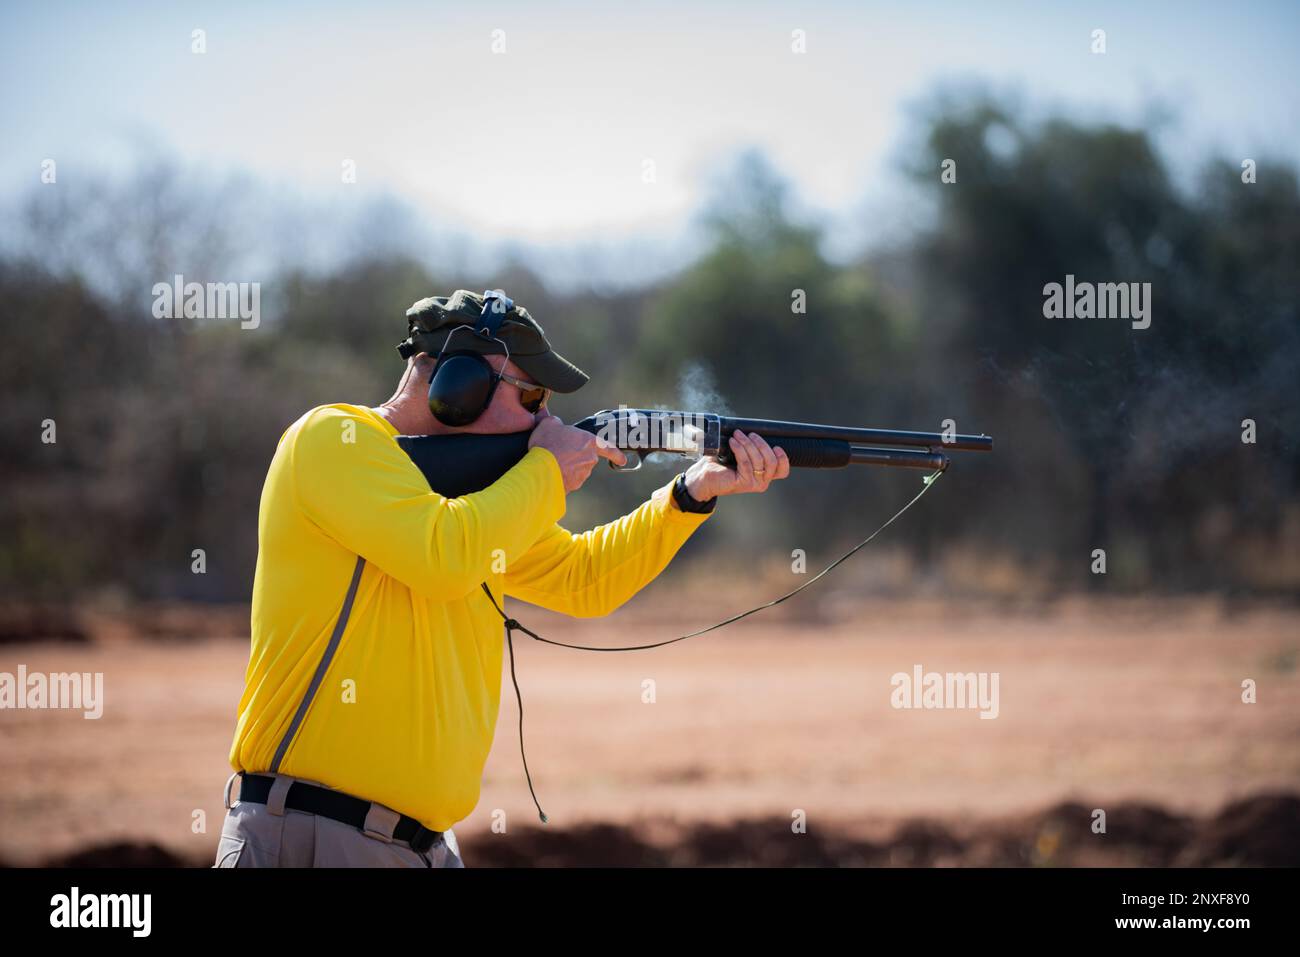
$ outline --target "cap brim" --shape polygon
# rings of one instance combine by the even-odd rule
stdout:
[[[573,393],[589,381],[588,375],[550,348],[538,329],[508,322],[499,333],[500,342],[509,352],[509,358],[535,381],[557,393]],[[502,350],[491,342],[470,333],[472,324],[458,323],[452,327],[421,332],[413,335],[414,348],[435,357],[448,345],[454,351],[465,351],[483,354],[500,354]],[[456,329],[468,330],[457,336],[452,336]],[[523,349],[544,351],[525,353]]]
[[[589,381],[589,376],[577,367],[553,351],[529,356],[513,354],[509,357],[513,362],[539,384],[557,393],[565,394],[575,392]]]

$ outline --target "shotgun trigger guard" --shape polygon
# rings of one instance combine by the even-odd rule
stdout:
[[[635,471],[641,468],[643,463],[641,453],[635,450],[622,449],[626,457],[626,463],[621,466],[616,464],[612,461],[606,460],[609,467],[616,471]]]

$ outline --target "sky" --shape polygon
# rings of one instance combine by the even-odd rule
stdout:
[[[41,161],[56,158],[60,178],[130,170],[153,157],[170,155],[203,177],[248,172],[284,196],[326,202],[342,193],[394,196],[426,218],[484,244],[519,244],[552,250],[675,242],[739,150],[758,146],[791,182],[798,206],[828,223],[832,243],[848,249],[869,243],[908,211],[898,201],[909,116],[937,84],[977,80],[1041,110],[1141,124],[1161,108],[1173,108],[1179,121],[1162,135],[1173,155],[1275,156],[1300,163],[1300,3],[1069,3],[1041,1],[979,3],[333,3],[4,3],[0,10],[0,143],[0,204],[15,200],[39,182]],[[1090,52],[1094,29],[1106,30],[1106,53]],[[192,52],[193,30],[204,30],[205,53]],[[341,181],[347,160],[355,162],[355,184]],[[807,52],[793,53],[794,31],[802,31]]]

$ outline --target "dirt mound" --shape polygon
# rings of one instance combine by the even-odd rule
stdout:
[[[154,843],[116,842],[97,846],[45,862],[44,866],[54,868],[173,868],[198,866],[199,862],[186,859]]]
[[[1197,832],[1196,819],[1171,813],[1156,805],[1140,803],[1103,804],[1093,807],[1067,801],[1031,818],[1018,827],[1010,825],[1004,833],[1004,851],[1014,857],[1009,863],[1043,866],[1084,866],[1097,865],[1154,867],[1169,866]],[[1103,810],[1105,830],[1093,830],[1101,824],[1096,810]],[[999,861],[990,859],[986,864],[997,865]]]
[[[1267,794],[1255,796],[1230,804],[1204,825],[1174,863],[1179,866],[1218,865],[1293,867],[1300,863],[1300,797],[1286,794]]]
[[[77,612],[64,607],[27,604],[0,604],[0,645],[34,642],[55,642],[83,644],[89,641],[91,636]]]
[[[502,841],[489,833],[461,843],[472,866],[832,866],[1140,866],[1300,866],[1300,796],[1267,794],[1232,803],[1205,820],[1174,814],[1152,804],[1128,803],[1106,807],[1105,832],[1094,832],[1094,808],[1070,801],[1024,818],[954,826],[923,817],[904,821],[887,840],[876,842],[854,838],[835,828],[815,828],[804,834],[793,834],[788,818],[763,818],[723,825],[705,824],[659,827],[657,840],[649,835],[657,828],[592,825],[559,831],[531,828]]]

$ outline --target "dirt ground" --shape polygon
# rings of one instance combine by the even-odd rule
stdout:
[[[504,675],[501,714],[478,809],[456,829],[467,864],[1300,864],[1300,611],[1274,606],[1231,606],[1208,600],[1150,603],[1079,601],[1034,611],[1002,610],[986,604],[853,602],[816,625],[758,617],[706,637],[649,652],[597,655],[517,641],[530,767],[550,824],[539,827],[520,764],[514,695]],[[106,712],[97,722],[59,711],[0,711],[0,862],[208,863],[220,828],[227,755],[248,645],[224,623],[212,637],[180,640],[109,633],[84,642],[0,643],[0,671],[104,671]],[[891,707],[891,675],[927,671],[999,673],[998,716],[989,721],[973,710],[902,710]],[[676,621],[652,620],[633,611],[581,623],[516,604],[512,612],[545,636],[584,643],[638,643],[667,637],[714,618],[683,613]],[[1107,813],[1107,833],[1092,833],[1095,808]],[[1245,679],[1256,682],[1257,703],[1241,702]],[[196,810],[207,815],[202,833],[191,826]]]

